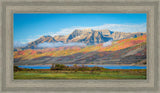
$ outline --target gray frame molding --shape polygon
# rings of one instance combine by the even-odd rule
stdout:
[[[65,92],[73,93],[78,92],[85,92],[89,93],[90,92],[95,93],[105,92],[116,93],[114,92],[122,93],[126,92],[131,93],[137,92],[144,93],[156,93],[160,92],[160,83],[159,78],[160,76],[158,72],[160,71],[158,68],[160,67],[159,60],[159,52],[160,54],[159,45],[159,35],[160,35],[158,27],[160,22],[159,18],[160,6],[159,8],[160,1],[158,0],[101,0],[87,0],[89,1],[81,0],[0,0],[0,11],[1,15],[0,24],[1,29],[0,32],[0,81],[0,92],[4,93],[8,92],[15,93],[19,92],[21,93],[30,92],[41,93],[48,92],[46,93],[52,92],[56,92],[54,93],[60,92],[64,93]],[[147,13],[147,80],[14,80],[13,77],[13,39],[13,13]]]

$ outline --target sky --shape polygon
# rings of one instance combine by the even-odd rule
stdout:
[[[14,43],[21,45],[21,43],[25,44],[29,42],[33,41],[44,35],[49,35],[53,36],[58,35],[67,35],[71,33],[75,29],[84,29],[88,28],[95,29],[108,29],[113,31],[126,32],[146,32],[147,14],[143,13],[122,13],[120,14],[116,13],[112,14],[108,13],[104,14],[100,13],[102,14],[78,14],[77,13],[73,14],[68,14],[46,13],[14,13],[13,19],[14,29]]]

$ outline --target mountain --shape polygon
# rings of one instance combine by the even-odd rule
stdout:
[[[53,42],[51,43],[57,42],[53,37],[48,35],[49,36],[42,36],[38,39],[32,42],[28,43],[29,44],[25,47],[23,48],[28,49],[33,49],[37,48],[37,46],[38,44],[46,42],[50,43]]]
[[[21,49],[35,49],[39,48],[36,46],[41,43],[47,42],[48,43],[52,43],[59,42],[68,43],[75,42],[80,43],[84,43],[88,45],[92,45],[106,42],[112,40],[118,40],[130,38],[135,38],[146,34],[144,33],[139,32],[131,33],[119,32],[115,31],[111,31],[106,29],[102,30],[85,29],[81,30],[79,29],[75,29],[71,34],[67,35],[57,35],[53,37],[51,36],[43,36],[36,40],[32,42],[28,43],[29,44],[25,47],[21,47]],[[14,49],[17,50],[19,49]]]
[[[97,43],[108,42],[106,41],[113,40],[119,40],[129,38],[133,38],[144,35],[146,33],[139,32],[129,33],[123,32],[111,31],[106,29],[102,30],[85,29],[81,30],[79,29],[75,29],[72,33],[67,36],[58,36],[60,35],[54,36],[57,38],[58,37],[62,38],[60,40],[56,39],[58,41],[62,41],[66,43],[71,42],[82,42],[87,44],[90,45]]]
[[[62,35],[57,35],[53,37],[56,41],[59,41],[64,42],[68,36]]]
[[[113,41],[111,45],[103,47],[103,43],[89,46],[83,47],[70,47],[66,48],[62,47],[57,48],[35,49],[37,50],[32,49],[28,49],[20,51],[14,51],[14,61],[15,65],[27,65],[46,64],[58,63],[63,64],[107,64],[126,65],[146,65],[146,35],[142,35],[134,38],[130,38],[119,40]],[[95,36],[99,37],[102,34],[98,35],[102,32],[96,32],[91,34],[98,34]],[[89,36],[88,36],[88,37],[92,38]]]
[[[77,42],[86,43],[88,45],[93,45],[94,44],[107,42],[108,41],[113,39],[109,37],[105,37],[102,33],[103,32],[97,31],[95,31],[91,29],[86,29],[88,30],[76,30],[68,36],[68,37],[66,41],[67,42]]]

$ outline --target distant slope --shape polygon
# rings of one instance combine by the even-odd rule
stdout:
[[[63,47],[55,48],[37,49],[38,50],[28,49],[20,51],[15,51],[14,54],[14,60],[15,64],[20,65],[24,65],[29,64],[27,65],[38,64],[49,64],[54,63],[73,64],[115,64],[122,65],[120,64],[139,65],[145,65],[146,63],[146,35],[144,35],[138,37],[113,41],[111,45],[104,47],[102,43],[95,45],[83,47],[74,46],[72,47]]]

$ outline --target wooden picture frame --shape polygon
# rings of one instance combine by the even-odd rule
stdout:
[[[3,93],[7,92],[16,93],[21,91],[21,93],[29,92],[40,93],[49,92],[60,93],[58,92],[66,93],[64,92],[71,93],[84,92],[91,93],[96,93],[107,92],[111,93],[115,92],[122,93],[126,92],[131,93],[135,92],[144,93],[156,93],[160,92],[159,85],[160,87],[160,83],[159,79],[160,77],[159,70],[160,72],[159,66],[160,68],[159,59],[159,36],[160,34],[158,28],[160,20],[159,16],[160,10],[159,6],[160,2],[159,0],[125,0],[87,0],[89,1],[83,0],[0,0],[0,7],[1,14],[0,25],[1,29],[0,34],[0,70],[0,92]],[[146,13],[147,15],[147,80],[14,80],[13,77],[13,13]]]

